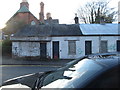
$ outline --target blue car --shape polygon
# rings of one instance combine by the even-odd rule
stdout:
[[[54,71],[50,71],[42,73],[39,72],[34,74],[29,75],[20,77],[10,80],[4,82],[1,86],[1,88],[17,88],[21,88],[21,90],[25,90],[25,88],[30,88],[26,90],[37,90],[44,89],[48,88],[52,90],[57,89],[63,90],[70,89],[78,90],[82,88],[120,88],[120,52],[117,52],[113,53],[108,53],[96,54],[88,55],[81,57],[66,64],[65,66]],[[2,89],[4,90],[6,89]]]

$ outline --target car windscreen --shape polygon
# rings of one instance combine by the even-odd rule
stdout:
[[[82,87],[84,83],[85,83],[91,79],[100,72],[101,72],[104,67],[98,64],[93,60],[87,59],[83,59],[83,60],[72,66],[68,69],[69,70],[64,71],[64,76],[71,78],[72,79],[59,79],[41,88],[51,88],[49,87],[54,88],[74,88],[78,86],[78,85]]]

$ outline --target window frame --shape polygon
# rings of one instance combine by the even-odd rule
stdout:
[[[107,53],[108,51],[108,40],[101,40],[100,43],[100,53]],[[102,46],[103,42],[104,44],[105,42],[107,47],[106,50],[101,49],[104,48]]]
[[[74,40],[69,40],[68,43],[68,55],[76,55],[76,41]]]

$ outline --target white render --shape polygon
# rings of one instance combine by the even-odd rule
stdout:
[[[52,49],[53,47],[52,42],[55,41],[59,41],[59,59],[74,59],[79,57],[85,55],[85,41],[92,41],[92,53],[99,53],[100,45],[99,45],[101,40],[104,40],[108,42],[108,52],[114,52],[116,51],[116,47],[117,47],[116,43],[118,39],[118,36],[63,36],[61,37],[50,37],[42,38],[34,37],[24,38],[23,36],[21,40],[21,38],[17,38],[11,37],[12,40],[17,40],[12,42],[12,50],[13,56],[22,57],[30,56],[35,57],[40,56],[40,44],[41,40],[42,40],[46,41],[47,45],[47,57],[53,58],[53,53]],[[68,41],[69,41],[72,40],[76,41],[76,55],[69,55],[68,52]],[[19,42],[17,41],[18,39],[19,41]]]
[[[12,45],[12,52],[14,56],[20,56],[18,57],[29,56],[39,56],[40,54],[40,49],[39,51],[40,47],[39,43],[35,42],[13,42]]]

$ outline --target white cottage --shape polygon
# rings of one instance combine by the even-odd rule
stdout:
[[[76,24],[71,25],[61,24],[55,24],[51,25],[47,24],[48,25],[37,25],[31,26],[29,25],[15,34],[11,37],[12,43],[12,52],[13,58],[20,57],[24,58],[25,57],[36,58],[40,58],[63,59],[74,59],[79,57],[85,55],[93,53],[97,53],[110,52],[120,51],[120,35],[118,27],[118,24]]]

